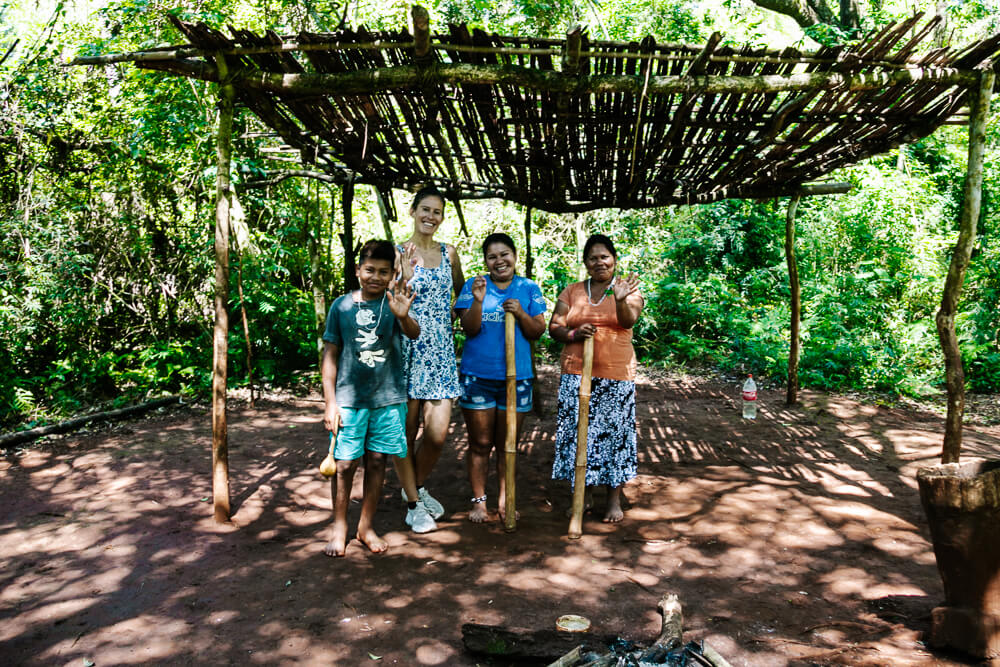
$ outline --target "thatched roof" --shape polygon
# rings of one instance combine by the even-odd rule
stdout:
[[[302,33],[290,37],[231,29],[231,37],[203,24],[175,22],[190,44],[128,54],[76,59],[77,65],[130,61],[138,66],[233,85],[238,103],[246,106],[318,171],[387,189],[433,182],[455,198],[499,197],[553,212],[610,207],[633,208],[790,194],[836,169],[925,136],[955,117],[978,81],[977,68],[990,67],[1000,47],[1000,35],[960,48],[921,49],[939,19],[920,24],[920,16],[884,27],[857,44],[813,52],[723,47],[718,33],[705,46],[592,40],[579,28],[560,40],[502,36],[451,24],[446,34],[430,34],[425,10],[414,7],[414,31],[369,32],[363,28],[330,34]]]

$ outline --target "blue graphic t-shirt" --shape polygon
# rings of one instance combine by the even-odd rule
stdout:
[[[539,287],[536,283],[521,276],[516,276],[505,290],[498,289],[487,274],[486,279],[487,286],[482,308],[482,323],[478,334],[466,340],[460,367],[461,373],[486,379],[505,380],[506,376],[504,311],[502,305],[507,299],[516,298],[525,312],[532,317],[546,312],[546,304]],[[516,379],[527,379],[533,377],[529,343],[518,324],[515,328]],[[455,310],[467,310],[473,304],[474,298],[472,294],[473,277],[466,281],[455,304]]]

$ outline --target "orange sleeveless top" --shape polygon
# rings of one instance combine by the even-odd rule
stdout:
[[[572,284],[560,293],[558,300],[570,308],[565,318],[568,328],[574,329],[586,323],[597,325],[594,343],[593,377],[617,380],[634,381],[637,361],[632,344],[632,331],[621,327],[618,323],[614,296],[609,294],[598,306],[592,306],[588,300],[585,281]],[[561,373],[581,375],[583,342],[576,341],[565,345],[561,357]],[[595,299],[599,299],[600,295],[592,295]]]

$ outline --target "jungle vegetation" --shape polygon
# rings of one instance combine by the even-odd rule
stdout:
[[[76,54],[123,52],[184,41],[165,18],[168,12],[187,20],[285,32],[334,29],[342,22],[377,29],[409,25],[408,1],[330,0],[92,0],[0,0],[0,427],[5,431],[166,392],[205,393],[210,382],[215,161],[213,86],[123,65],[104,68],[63,67]],[[966,157],[966,128],[946,126],[927,139],[841,171],[836,178],[856,184],[851,194],[802,200],[797,219],[803,302],[802,385],[836,391],[859,389],[913,396],[940,393],[944,376],[934,319],[955,237]],[[788,278],[782,249],[786,200],[763,202],[726,201],[711,205],[640,211],[603,210],[577,216],[533,213],[534,276],[551,298],[579,272],[578,240],[597,230],[616,237],[625,267],[642,272],[648,305],[636,333],[642,362],[754,373],[780,382],[786,372],[789,322]],[[254,184],[294,165],[276,160],[256,118],[237,113],[233,175],[239,206],[235,224],[230,385],[247,382],[247,354],[239,309],[246,307],[254,380],[277,386],[316,371],[318,321],[329,302],[344,289],[339,186],[293,177],[265,187]],[[1000,30],[1000,12],[987,0],[910,3],[883,1],[691,0],[431,0],[424,3],[436,25],[461,21],[502,33],[560,37],[572,23],[585,24],[596,38],[655,38],[701,44],[716,29],[732,44],[816,46],[817,42],[844,42],[916,10],[947,16],[937,42],[959,44]],[[982,217],[957,323],[969,391],[1000,393],[1000,139],[995,121],[989,125]],[[440,237],[459,246],[468,275],[482,268],[477,245],[489,231],[506,230],[523,242],[523,208],[488,200],[464,205],[471,235],[463,236],[450,205]],[[356,240],[385,236],[374,192],[359,186],[354,211]],[[408,235],[408,192],[396,191],[395,239]]]

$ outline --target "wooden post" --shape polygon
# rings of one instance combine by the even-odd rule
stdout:
[[[574,485],[571,519],[567,536],[571,539],[579,539],[582,535],[582,519],[584,508],[586,480],[588,431],[589,421],[589,412],[594,344],[593,336],[584,340],[583,349],[583,364],[579,394],[578,414],[577,447],[575,462]]]
[[[532,281],[534,262],[531,238],[531,229],[532,207],[528,206],[525,212],[524,224],[525,244],[525,277]],[[542,417],[544,413],[543,397],[539,394],[535,394],[533,398],[533,410],[537,416]],[[536,345],[536,341],[529,341],[533,377],[538,377],[535,357]]]
[[[525,243],[525,277],[532,281],[534,277],[533,275],[534,261],[532,246],[531,232],[532,206],[527,206],[525,212],[524,225]]]
[[[316,210],[315,224],[312,223],[306,206],[305,239],[310,262],[310,279],[316,336],[317,367],[322,368],[323,343],[322,336],[324,332],[327,313],[326,291],[327,285],[322,239],[323,227],[323,208],[320,196],[320,188],[317,182],[314,199]],[[311,189],[312,183],[307,186],[307,195]]]
[[[797,195],[790,199],[786,216],[785,237],[785,253],[789,276],[790,296],[790,346],[789,350],[786,404],[790,406],[797,403],[799,386],[798,371],[800,351],[801,290],[795,254],[795,240],[796,236],[795,221],[796,211],[801,197]]]
[[[980,212],[986,125],[995,77],[993,70],[982,70],[978,87],[970,89],[969,143],[966,180],[964,187],[959,236],[953,251],[950,266],[945,282],[941,306],[936,316],[938,334],[945,360],[946,383],[948,404],[941,463],[958,463],[960,456],[964,407],[964,374],[955,325],[959,297],[975,240],[977,225]]]
[[[215,316],[213,340],[212,423],[212,454],[214,519],[218,522],[227,522],[230,518],[227,411],[227,376],[228,356],[229,244],[231,195],[230,183],[231,139],[235,93],[228,76],[228,68],[224,56],[218,54],[215,61],[220,73],[219,101],[218,106],[216,204],[214,249],[216,257],[214,301]]]
[[[238,250],[237,261],[237,284],[241,315],[245,344],[245,349],[246,371],[250,394],[250,405],[251,409],[255,409],[255,390],[253,374],[253,358],[252,347],[245,297],[243,289],[242,265],[244,258],[242,251]]]
[[[510,533],[516,529],[516,509],[515,476],[517,436],[516,367],[515,340],[515,319],[512,313],[506,311],[505,316],[506,381],[506,428],[505,451],[505,530]]]
[[[356,274],[355,253],[353,230],[353,212],[354,182],[350,178],[342,187],[343,231],[340,236],[344,252],[344,285],[346,291],[352,291],[361,288]]]
[[[382,222],[385,239],[394,243],[393,233],[391,226],[391,221],[395,221],[396,218],[394,209],[390,209],[391,200],[384,195],[380,187],[374,186],[374,191],[379,210],[380,216]]]

